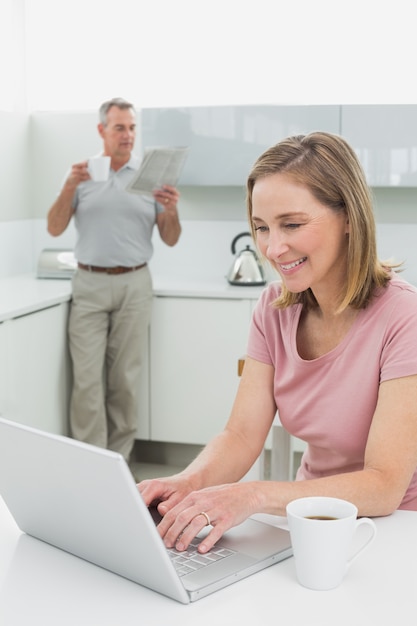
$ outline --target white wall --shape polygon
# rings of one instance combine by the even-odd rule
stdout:
[[[153,275],[162,277],[216,279],[225,277],[233,262],[231,243],[236,234],[248,231],[246,220],[237,218],[226,220],[182,220],[183,231],[180,242],[173,248],[165,246],[155,231],[153,239],[154,255],[150,265]],[[56,239],[47,234],[45,219],[0,224],[0,277],[23,273],[34,272],[41,250],[45,248],[57,248],[72,249],[75,241],[75,233],[72,223],[65,233]],[[378,250],[381,258],[385,260],[391,259],[404,263],[402,276],[417,286],[417,223],[379,223],[377,227]],[[242,239],[237,248],[238,253],[250,240]],[[22,241],[28,242],[26,247],[22,245]]]
[[[142,106],[184,106],[229,104],[398,103],[415,102],[415,30],[414,3],[410,0],[379,2],[372,0],[256,0],[157,0],[72,0],[68,2],[53,0],[26,0],[26,10],[28,18],[26,34],[28,74],[27,79],[30,110],[95,108],[104,99],[119,94]]]
[[[33,113],[29,118],[17,113],[0,113],[0,136],[5,139],[0,145],[0,276],[4,276],[35,271],[40,252],[44,248],[72,248],[76,239],[72,223],[67,232],[58,238],[51,238],[46,231],[46,215],[72,162],[84,159],[100,150],[101,144],[96,130],[97,112],[82,112],[67,112]],[[212,270],[216,274],[226,272],[231,262],[230,243],[235,234],[247,230],[244,186],[240,187],[181,187],[180,215],[184,225],[184,233],[180,244],[173,250],[166,248],[155,236],[155,253],[151,268],[158,273],[178,272],[187,273],[194,272],[197,277]],[[393,257],[406,263],[405,276],[417,284],[417,258],[415,242],[417,238],[417,188],[379,188],[374,190],[381,257]]]
[[[102,148],[102,142],[97,130],[98,116],[97,112],[56,112],[33,112],[30,117],[30,138],[32,169],[31,173],[34,183],[31,198],[30,217],[43,218],[54,201],[72,164],[85,160],[90,156],[99,152]]]
[[[32,215],[30,208],[30,198],[33,188],[30,174],[29,141],[29,120],[27,115],[18,113],[0,113],[0,221],[26,219]]]
[[[414,4],[408,0],[375,4],[374,0],[352,0],[342,3],[326,0],[291,2],[284,0],[240,0],[213,0],[205,6],[194,0],[161,0],[154,2],[135,0],[73,0],[70,4],[49,0],[1,0],[0,49],[5,64],[0,108],[9,108],[9,113],[0,112],[0,276],[34,269],[40,246],[72,243],[73,231],[51,242],[45,233],[45,216],[71,163],[97,151],[96,109],[101,101],[118,94],[132,100],[138,106],[152,106],[240,104],[412,103],[417,101],[415,70]],[[235,188],[183,188],[180,213],[185,222],[206,221],[221,223],[244,219],[244,190]],[[417,223],[417,189],[391,189],[376,191],[377,215],[380,223]],[[37,113],[36,109],[61,109],[66,113]],[[31,119],[20,112],[35,111]],[[102,61],[93,66],[96,52]],[[402,231],[393,227],[396,233],[400,242]]]

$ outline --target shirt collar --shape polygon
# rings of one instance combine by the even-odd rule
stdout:
[[[132,153],[129,160],[123,167],[131,169],[138,169],[141,161],[140,160],[138,156]]]

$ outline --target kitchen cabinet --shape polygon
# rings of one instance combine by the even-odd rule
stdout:
[[[417,105],[342,105],[341,110],[341,133],[355,150],[364,168],[368,183],[375,187],[386,187],[390,186],[411,187],[417,187]]]
[[[0,326],[0,344],[3,348],[3,374],[2,379],[5,383],[2,393],[3,397],[1,411],[4,417],[35,427],[59,434],[68,434],[68,407],[70,383],[70,371],[67,347],[67,328],[68,304],[66,302],[5,321]]]
[[[180,180],[180,185],[192,185],[243,186],[252,165],[264,150],[287,136],[318,130],[340,133],[340,107],[335,105],[311,106],[290,106],[259,105],[255,106],[221,106],[177,108],[144,108],[141,112],[142,147],[162,145],[189,146],[190,150]]]
[[[136,437],[137,439],[146,440],[150,440],[150,417],[149,394],[149,332],[143,364],[140,374],[139,383],[139,396],[138,419],[138,423]]]
[[[154,297],[150,343],[150,385],[151,439],[155,441],[195,444],[204,444],[223,429],[230,413],[239,382],[238,371],[238,359],[245,353],[252,305],[249,299],[164,297]]]
[[[5,402],[6,386],[6,366],[5,349],[5,345],[6,329],[4,321],[3,323],[0,323],[0,415],[4,415]]]

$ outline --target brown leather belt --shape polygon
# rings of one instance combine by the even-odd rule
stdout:
[[[88,265],[78,262],[78,267],[81,269],[92,272],[96,272],[109,274],[113,275],[122,274],[135,271],[145,267],[148,263],[143,263],[137,266],[131,267],[125,267],[121,266],[111,267],[107,268],[98,266]]]

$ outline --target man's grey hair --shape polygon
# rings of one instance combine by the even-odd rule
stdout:
[[[130,109],[135,113],[135,109],[133,104],[122,98],[116,97],[104,102],[100,107],[99,112],[99,117],[100,123],[106,126],[107,122],[107,114],[110,108],[114,106],[118,107],[120,109],[125,110]]]

